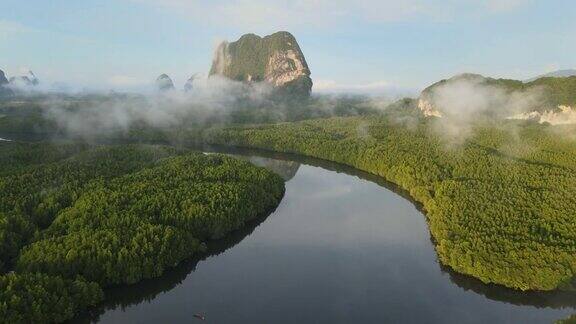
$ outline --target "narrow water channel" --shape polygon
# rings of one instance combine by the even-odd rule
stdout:
[[[209,254],[197,260],[191,260],[168,272],[162,277],[135,285],[108,290],[106,303],[73,322],[128,323],[185,323],[202,322],[195,314],[205,315],[205,323],[514,323],[549,323],[575,312],[576,296],[568,294],[522,293],[481,283],[471,278],[455,274],[441,267],[438,263],[424,215],[407,199],[377,178],[354,170],[321,161],[282,155],[244,152],[244,157],[278,172],[287,180],[285,197],[273,213],[254,222],[225,240],[211,243]]]

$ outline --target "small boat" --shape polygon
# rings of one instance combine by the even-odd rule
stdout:
[[[193,316],[198,319],[203,320],[205,320],[206,319],[204,315],[200,314],[194,314]]]

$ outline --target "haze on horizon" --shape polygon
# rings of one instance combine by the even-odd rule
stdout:
[[[222,40],[233,40],[248,32],[265,35],[281,29],[295,34],[311,68],[315,92],[350,92],[381,93],[389,91],[418,90],[439,79],[463,72],[473,72],[495,77],[526,79],[555,70],[575,67],[573,54],[576,50],[576,22],[573,18],[576,3],[565,0],[543,2],[532,0],[469,0],[463,1],[417,0],[399,1],[385,0],[364,0],[352,1],[334,0],[294,1],[234,0],[217,1],[155,0],[119,0],[85,1],[57,0],[49,2],[35,0],[28,1],[4,0],[0,3],[0,68],[10,76],[19,75],[30,68],[44,84],[62,83],[75,88],[128,91],[139,91],[153,86],[153,80],[162,73],[170,74],[179,88],[194,73],[208,74],[215,45]]]

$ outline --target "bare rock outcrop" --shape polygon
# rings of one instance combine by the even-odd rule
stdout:
[[[223,76],[233,80],[250,83],[255,82],[266,82],[282,93],[292,95],[309,96],[312,86],[311,73],[304,56],[294,36],[287,32],[278,32],[271,35],[263,37],[252,34],[243,35],[239,40],[230,43],[224,42],[219,45],[216,50],[210,74]]]
[[[442,113],[434,107],[434,106],[431,102],[426,99],[422,98],[421,97],[418,101],[418,107],[421,111],[425,118],[426,117],[442,117]]]
[[[13,95],[13,90],[9,88],[9,81],[6,76],[4,72],[1,69],[0,71],[0,97],[4,97]]]
[[[507,118],[507,119],[520,120],[529,120],[534,121],[540,123],[547,123],[553,125],[561,125],[576,124],[576,109],[570,106],[561,105],[556,109],[552,110],[538,111],[534,111],[518,114]]]
[[[31,71],[28,71],[27,75],[17,76],[12,77],[9,79],[9,83],[12,87],[23,90],[28,90],[39,85],[39,81],[35,74]]]
[[[4,86],[8,84],[9,82],[5,75],[5,74],[1,69],[0,71],[0,86]]]

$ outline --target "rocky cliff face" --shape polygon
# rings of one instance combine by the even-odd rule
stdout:
[[[442,113],[436,108],[435,109],[435,105],[430,102],[428,98],[419,98],[417,106],[425,117],[442,117]]]
[[[312,86],[311,74],[303,54],[294,36],[287,32],[279,32],[262,38],[253,34],[246,34],[233,43],[223,42],[217,47],[211,68],[210,75],[220,75],[234,80],[246,82],[266,82],[282,93],[301,96],[309,96]]]
[[[451,78],[439,81],[424,89],[418,99],[418,107],[425,117],[444,117],[446,108],[455,108],[453,107],[442,107],[442,105],[451,104],[455,101],[461,101],[453,103],[456,105],[460,104],[463,105],[470,104],[466,98],[458,98],[460,95],[465,96],[469,93],[490,88],[496,88],[500,86],[500,80],[486,78],[477,74],[464,73]],[[462,107],[463,112],[467,110],[466,107]]]
[[[0,86],[4,86],[8,84],[9,82],[5,75],[5,74],[1,69],[0,71]]]
[[[576,124],[576,109],[570,106],[559,105],[557,109],[543,111],[543,112],[538,111],[534,111],[518,114],[507,118],[507,119],[524,120],[529,120],[537,122],[542,124],[547,123],[553,125],[561,125]]]
[[[34,87],[40,84],[38,79],[32,71],[27,71],[29,72],[25,75],[21,76],[15,76],[10,78],[9,83],[13,86],[17,88],[25,88],[23,89]]]
[[[560,77],[545,77],[529,82],[524,82],[516,80],[490,78],[475,74],[462,74],[435,83],[422,91],[418,101],[418,107],[425,117],[445,117],[449,115],[468,114],[475,114],[493,118],[526,119],[553,124],[574,123],[574,111],[571,107],[576,107],[576,76]]]
[[[175,88],[174,84],[172,80],[169,76],[165,74],[161,74],[156,80],[156,86],[158,90],[162,92],[174,90]]]
[[[7,87],[9,84],[9,82],[5,75],[5,74],[1,69],[0,72],[0,97],[8,96],[12,94],[12,90]]]

